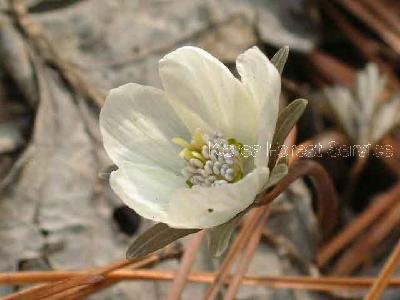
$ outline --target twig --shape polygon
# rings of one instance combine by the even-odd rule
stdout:
[[[50,297],[49,300],[70,300],[68,299],[74,300],[83,299],[87,297],[87,296],[100,290],[111,286],[118,281],[106,278],[98,283],[86,286],[81,286],[67,290],[56,295]],[[163,258],[164,254],[161,255],[155,254],[146,257],[138,262],[131,265],[131,269],[135,269],[147,266],[156,262]]]
[[[101,290],[109,287],[118,282],[118,281],[111,278],[107,278],[99,283],[91,285],[68,290],[55,296],[53,300],[85,300],[88,296]],[[163,251],[159,253],[154,253],[131,265],[129,269],[136,269],[151,265],[158,262],[168,258],[174,257],[182,253],[182,249],[180,244],[175,244],[168,247]]]
[[[366,4],[375,12],[376,12],[381,15],[382,20],[387,22],[389,26],[391,26],[399,35],[400,33],[400,20],[396,14],[390,9],[386,7],[384,2],[382,1],[368,0],[361,0]]]
[[[179,300],[187,281],[187,277],[190,272],[195,258],[198,250],[204,238],[206,231],[202,230],[194,235],[185,251],[181,261],[180,265],[168,294],[168,300]]]
[[[384,22],[377,18],[376,15],[364,7],[360,1],[335,0],[338,2],[344,7],[362,20],[380,35],[385,42],[397,53],[400,54],[400,37],[394,33],[391,29],[391,27],[387,26]]]
[[[387,261],[385,265],[378,278],[373,285],[364,300],[372,300],[379,299],[381,295],[387,286],[393,273],[394,273],[400,262],[400,238],[392,254]]]
[[[76,300],[85,299],[90,295],[94,293],[96,293],[103,289],[107,288],[116,283],[116,281],[106,279],[96,284],[88,285],[86,286],[73,288],[52,296],[44,299],[48,300]]]
[[[257,247],[260,241],[263,229],[266,222],[268,218],[270,211],[270,207],[269,205],[263,208],[261,217],[256,225],[256,227],[251,236],[249,240],[246,248],[244,253],[238,263],[238,265],[235,271],[235,274],[231,280],[227,291],[225,295],[224,299],[228,300],[236,298],[236,294],[242,282],[244,276],[253,257]]]
[[[332,269],[332,274],[339,275],[344,275],[349,274],[352,272],[371,256],[375,247],[395,228],[400,225],[400,203],[399,203],[387,211],[380,221],[375,223],[371,230],[366,235],[361,237],[353,246],[348,248],[344,254],[339,259]]]
[[[342,16],[339,12],[337,8],[328,1],[325,1],[322,6],[327,14],[335,21],[337,25],[353,44],[367,60],[375,62],[382,70],[388,74],[390,79],[394,86],[399,87],[400,83],[393,69],[392,65],[385,62],[377,55],[377,51],[376,42],[371,40],[365,36],[359,29],[354,26]]]
[[[394,173],[398,175],[400,174],[400,161],[399,157],[400,151],[400,145],[398,141],[394,138],[389,135],[386,135],[382,140],[382,144],[389,145],[393,146],[394,154],[393,156],[383,156],[382,159],[383,161],[390,170]]]
[[[75,289],[79,287],[87,288],[88,285],[91,289],[96,284],[101,283],[104,278],[104,275],[114,270],[130,265],[137,268],[153,263],[165,258],[176,256],[179,250],[175,247],[169,247],[159,254],[155,253],[135,261],[135,260],[130,261],[126,260],[111,264],[107,266],[84,272],[78,273],[78,275],[70,278],[63,277],[62,279],[57,278],[58,273],[56,272],[52,273],[55,278],[49,278],[44,281],[56,281],[58,282],[43,285],[27,289],[10,295],[4,299],[11,300],[22,299],[27,300],[40,299],[65,292],[70,289]],[[0,283],[10,283],[6,274],[0,275]],[[21,275],[22,275],[21,279],[25,279],[29,283],[29,276],[23,276],[27,273],[22,272]]]
[[[347,65],[343,63],[334,57],[329,55],[321,50],[315,50],[308,55],[308,56],[314,67],[327,79],[332,82],[336,83],[340,83],[348,87],[352,87],[355,81],[355,73],[353,69]]]
[[[352,289],[369,288],[376,280],[376,278],[368,277],[317,277],[319,278],[304,276],[245,276],[241,284],[251,286],[264,286],[269,288],[286,289],[299,289],[319,291],[334,291],[346,289]],[[128,270],[124,269],[111,272],[105,275],[105,279],[111,279],[116,281],[125,280],[152,280],[169,281],[174,279],[176,273],[172,271],[166,271],[150,269],[146,269]],[[43,272],[25,272],[7,273],[7,276],[11,282],[15,284],[20,283],[30,283],[41,282],[49,280],[60,280],[68,278],[72,276],[78,276],[86,273],[84,272],[75,272],[45,271]],[[215,281],[216,274],[208,272],[193,272],[188,275],[188,281],[193,282],[210,284]],[[389,287],[400,287],[400,278],[392,278],[389,282]],[[229,275],[223,283],[229,283],[230,277]],[[5,274],[0,274],[0,278],[4,275]],[[57,272],[57,276],[53,275]]]
[[[219,269],[212,283],[208,289],[204,300],[211,300],[215,298],[220,288],[229,276],[229,272],[236,256],[241,249],[243,248],[244,244],[248,239],[257,223],[257,221],[261,216],[264,208],[258,208],[252,210],[247,217],[243,226],[238,236],[235,240],[230,248],[228,253],[223,263]]]
[[[105,267],[100,268],[96,271],[92,271],[88,273],[65,279],[61,281],[27,289],[8,296],[3,299],[6,300],[36,300],[43,299],[50,296],[57,294],[66,290],[77,287],[87,285],[98,283],[104,279],[103,275],[108,273],[112,271],[123,267],[133,263],[132,261],[123,260]]]
[[[393,207],[393,206],[398,200],[400,193],[400,184],[396,184],[391,190],[380,195],[373,199],[371,205],[352,222],[341,232],[325,245],[322,247],[317,255],[317,262],[320,267],[322,267],[342,249],[357,237],[380,216],[385,212]]]

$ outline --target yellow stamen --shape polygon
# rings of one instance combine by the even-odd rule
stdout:
[[[242,179],[244,175],[243,168],[244,161],[241,156],[241,152],[243,145],[234,138],[224,139],[222,135],[214,134],[209,141],[222,148],[217,151],[225,151],[217,154],[216,150],[211,154],[210,150],[211,144],[208,144],[209,136],[202,133],[201,129],[196,129],[190,142],[181,137],[172,138],[172,142],[183,148],[178,155],[187,162],[182,172],[186,178],[186,184],[190,188],[195,185],[213,186],[228,183],[234,183]]]
[[[192,151],[191,153],[193,157],[194,157],[198,159],[204,163],[206,162],[206,160],[203,156],[203,155],[196,151]]]
[[[182,147],[182,148],[186,148],[190,149],[192,146],[191,144],[184,139],[180,137],[176,137],[172,139],[172,142]]]
[[[194,134],[193,137],[193,141],[192,145],[195,149],[200,150],[203,145],[207,143],[206,142],[203,137],[203,135],[200,129],[196,129]]]
[[[192,152],[188,149],[186,148],[182,150],[179,154],[180,157],[188,161],[192,158],[193,158]]]

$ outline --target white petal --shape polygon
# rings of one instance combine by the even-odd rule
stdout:
[[[399,112],[400,114],[400,97],[391,99],[390,101],[384,103],[381,107],[376,113],[374,120],[374,126],[372,126],[371,135],[372,141],[370,142],[374,143],[378,142],[383,136],[400,123]]]
[[[125,163],[116,171],[112,172],[110,179],[110,185],[113,190],[122,200],[125,204],[136,211],[139,215],[157,222],[167,222],[167,213],[166,213],[168,201],[175,190],[180,187],[184,186],[184,178],[166,170],[158,167],[153,167],[141,164]]]
[[[379,103],[383,91],[385,86],[386,80],[385,76],[380,74],[377,65],[371,63],[367,65],[367,66],[363,71],[358,74],[357,79],[357,89],[356,87],[357,96],[360,101],[363,117],[363,118],[368,120],[371,118],[376,107]]]
[[[260,147],[255,160],[256,166],[265,166],[267,163],[267,158],[268,150],[267,145],[271,143],[277,120],[279,109],[279,99],[281,88],[281,78],[279,72],[269,60],[257,47],[253,47],[239,56],[236,63],[242,81],[259,113],[255,117],[258,123],[257,130],[257,143]]]
[[[183,161],[178,155],[180,149],[171,142],[172,137],[182,136],[189,139],[189,134],[184,126],[174,111],[166,100],[163,92],[155,88],[143,86],[136,84],[127,84],[118,88],[111,90],[100,113],[100,127],[103,138],[104,146],[108,154],[115,164],[119,166],[126,161],[141,163],[141,164],[156,165],[172,170],[177,173],[180,171]]]
[[[268,174],[268,168],[262,167],[255,170],[247,175],[241,180],[233,184],[227,184],[210,188],[197,186],[190,189],[178,189],[172,196],[170,200],[167,213],[168,224],[172,227],[183,228],[210,228],[221,224],[229,220],[252,204],[257,195],[260,191],[267,180]]]
[[[226,137],[233,137],[244,143],[255,143],[255,128],[254,115],[255,111],[242,84],[220,61],[204,50],[194,47],[187,46],[178,49],[165,56],[160,62],[160,76],[168,98],[178,114],[191,132],[198,128],[212,133],[216,131],[223,133]]]
[[[338,120],[341,124],[348,135],[351,138],[355,141],[357,140],[357,126],[355,121],[360,114],[360,107],[354,99],[352,93],[349,89],[342,87],[338,86],[333,88],[327,88],[323,91],[325,95]]]

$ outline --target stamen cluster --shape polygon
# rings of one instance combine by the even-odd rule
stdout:
[[[199,130],[197,130],[190,143],[181,138],[176,138],[172,140],[183,148],[179,155],[186,161],[186,165],[182,170],[182,174],[187,178],[186,182],[190,188],[195,185],[206,186],[215,186],[229,183],[233,183],[241,179],[243,175],[243,163],[239,148],[240,144],[233,139],[227,139],[221,134],[217,133],[211,136],[203,133]]]

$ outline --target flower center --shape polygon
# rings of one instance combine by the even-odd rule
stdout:
[[[211,136],[203,133],[198,129],[193,136],[190,143],[182,138],[174,138],[172,141],[183,148],[179,155],[185,160],[185,165],[181,172],[186,179],[186,184],[190,187],[195,185],[206,186],[215,186],[239,181],[243,176],[243,157],[240,152],[242,145],[233,138],[226,139],[222,134],[217,133]]]

